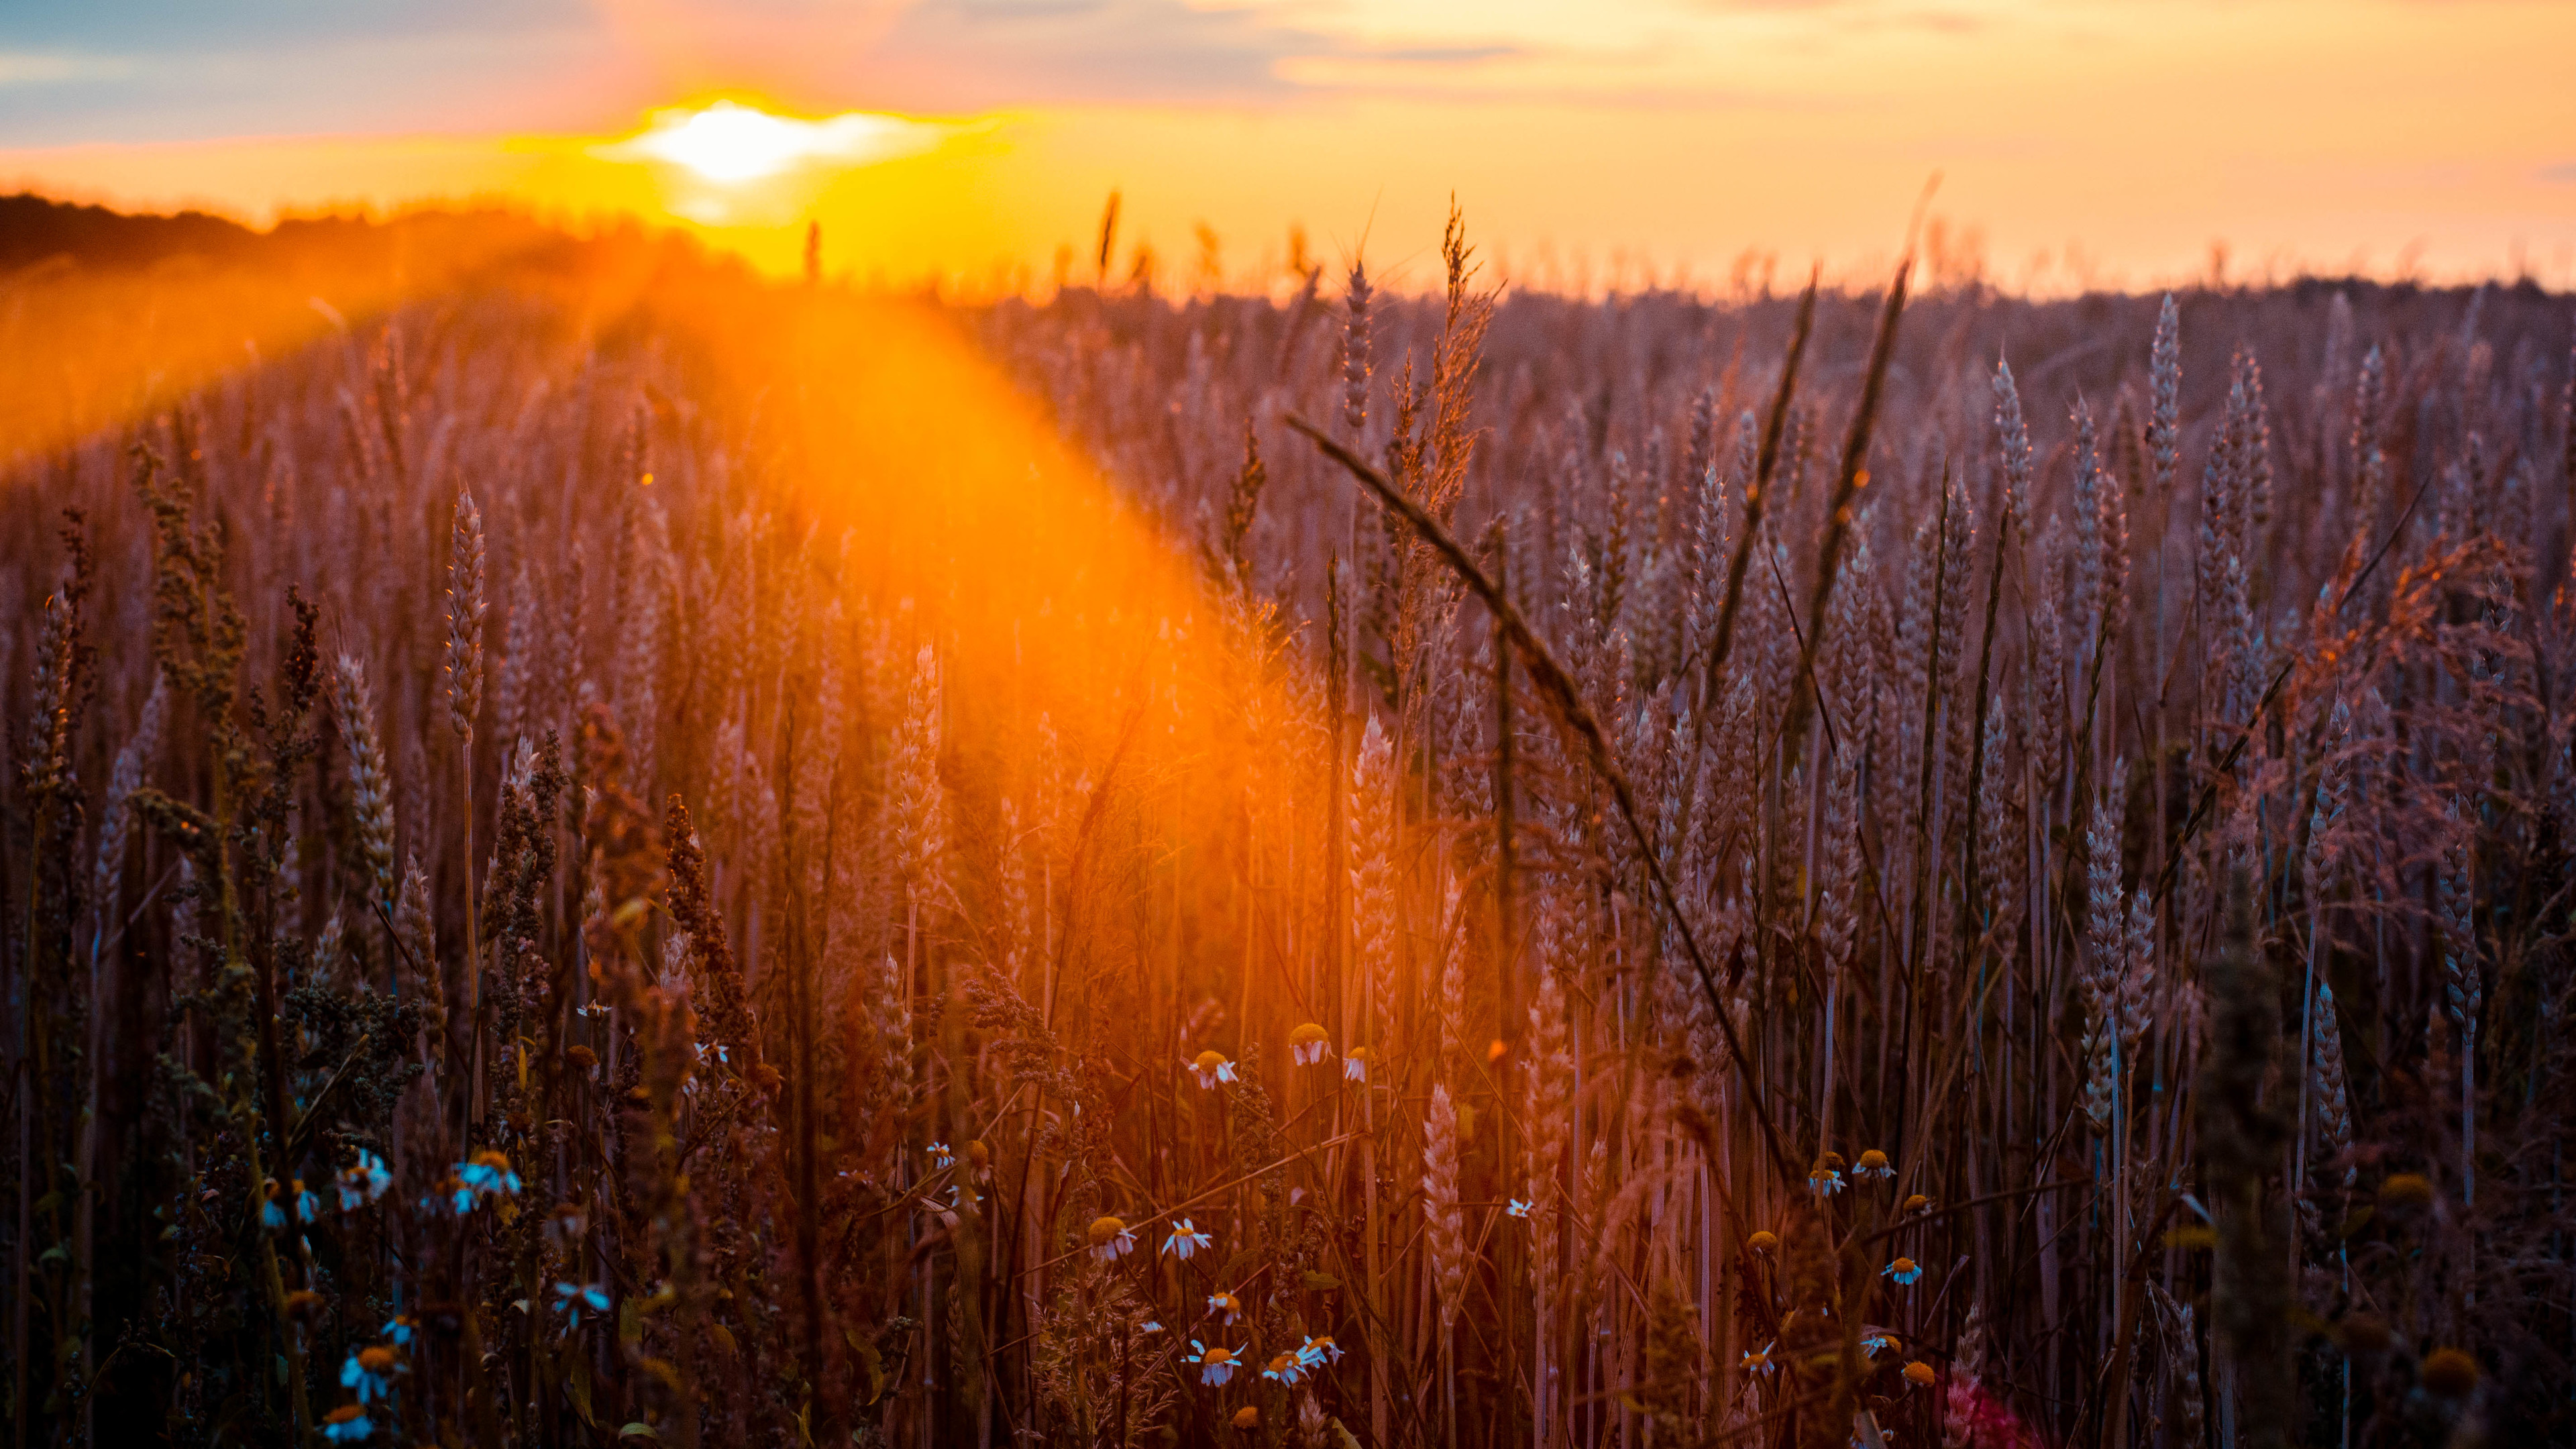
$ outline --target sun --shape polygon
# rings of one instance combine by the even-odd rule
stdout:
[[[807,167],[846,167],[866,165],[929,151],[958,129],[954,125],[885,113],[853,111],[815,119],[778,115],[730,100],[718,100],[702,107],[668,109],[653,113],[641,132],[597,149],[597,154],[612,160],[658,162],[674,166],[717,186],[745,186]]]

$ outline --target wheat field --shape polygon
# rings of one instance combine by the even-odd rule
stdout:
[[[1571,298],[1495,286],[1454,225],[1435,276],[1389,287],[1355,263],[1267,297],[1100,287],[971,304],[778,282],[646,237],[512,242],[321,322],[279,290],[296,339],[249,360],[187,335],[190,300],[255,273],[5,281],[21,383],[0,518],[0,710],[6,713],[6,1403],[13,1444],[1681,1446],[2224,1446],[2572,1442],[2576,1292],[2566,1191],[2576,807],[2576,361],[2564,296],[2331,282],[2039,302],[1902,272],[1860,290]],[[29,422],[64,317],[103,329],[70,425]]]

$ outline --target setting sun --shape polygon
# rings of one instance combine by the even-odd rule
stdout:
[[[708,182],[727,185],[765,180],[804,166],[856,166],[915,155],[933,148],[959,128],[890,114],[854,111],[814,120],[777,115],[726,99],[697,109],[677,108],[655,112],[646,128],[634,136],[597,148],[595,154],[610,160],[663,162],[679,166]]]

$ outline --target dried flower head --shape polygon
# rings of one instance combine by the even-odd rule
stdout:
[[[2428,1354],[2419,1365],[2419,1379],[2425,1389],[2432,1394],[2449,1399],[2464,1399],[2476,1388],[2482,1375],[2476,1359],[2461,1349],[2445,1347]]]

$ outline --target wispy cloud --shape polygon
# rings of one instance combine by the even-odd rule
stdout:
[[[2537,174],[2539,179],[2545,182],[2563,184],[2576,184],[2576,159],[2543,167]]]
[[[1280,63],[1294,57],[1332,53],[1342,48],[1333,37],[1243,9],[1203,10],[1175,0],[926,0],[907,9],[856,67],[866,79],[893,92],[889,99],[910,109],[955,110],[1050,102],[1236,102],[1284,97],[1296,88],[1280,74]]]
[[[83,54],[74,52],[0,50],[0,88],[26,87],[115,78],[129,73],[133,63],[120,57]]]

